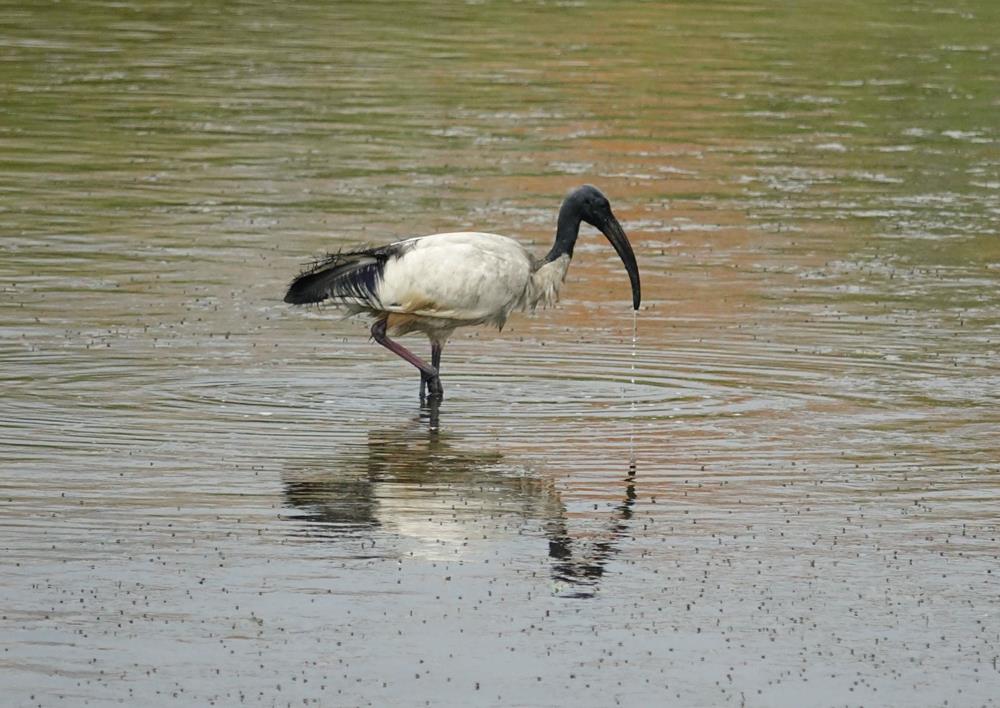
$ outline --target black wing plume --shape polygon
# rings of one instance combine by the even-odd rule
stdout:
[[[292,281],[283,300],[291,304],[306,304],[320,302],[329,298],[359,300],[375,307],[380,307],[377,295],[377,287],[382,278],[386,262],[392,258],[398,258],[404,251],[404,244],[392,244],[383,247],[334,253],[316,261]]]

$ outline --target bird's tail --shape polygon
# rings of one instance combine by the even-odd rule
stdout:
[[[292,281],[283,300],[291,304],[317,303],[327,299],[346,300],[375,307],[379,306],[377,291],[386,261],[399,255],[400,248],[395,244],[380,248],[331,254],[315,262]]]

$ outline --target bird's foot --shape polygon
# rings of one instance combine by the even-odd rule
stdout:
[[[439,375],[431,375],[421,372],[420,395],[421,403],[427,399],[439,401],[443,399],[443,387],[441,383]]]
[[[443,400],[444,395],[443,391],[443,387],[440,380],[440,376],[434,376],[427,379],[428,395],[429,399],[438,401]]]

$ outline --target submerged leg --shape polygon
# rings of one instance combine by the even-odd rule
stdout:
[[[375,341],[420,370],[422,379],[422,390],[425,379],[430,391],[430,397],[443,398],[443,391],[437,371],[434,367],[415,355],[403,346],[389,338],[386,333],[386,320],[382,319],[373,324],[371,331],[372,336]]]

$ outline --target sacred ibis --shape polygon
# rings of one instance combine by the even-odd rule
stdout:
[[[440,399],[444,396],[439,374],[442,349],[456,327],[489,324],[502,328],[512,311],[554,304],[566,274],[583,220],[603,232],[623,262],[631,283],[633,309],[640,306],[640,278],[634,253],[626,234],[612,212],[608,199],[595,187],[586,184],[572,191],[564,200],[559,212],[554,245],[543,259],[534,258],[518,241],[498,234],[473,232],[441,233],[399,241],[380,247],[332,254],[318,261],[292,281],[283,300],[288,304],[316,303],[328,299],[346,309],[349,314],[368,314],[375,319],[370,331],[374,340],[417,368],[421,374],[420,399],[424,399],[425,385],[431,398]],[[412,332],[424,332],[432,342],[430,364],[391,338]]]

